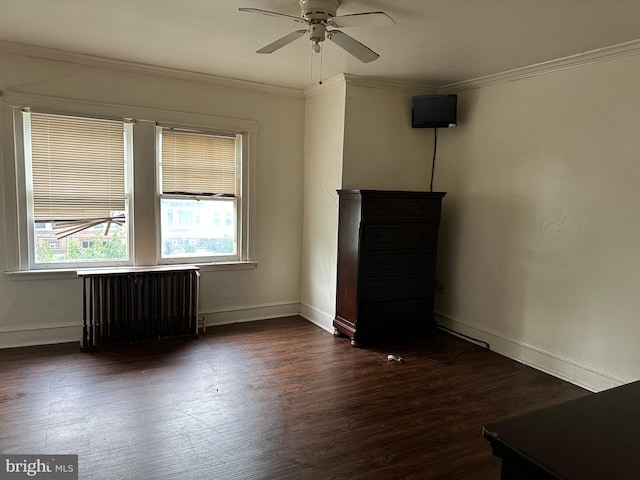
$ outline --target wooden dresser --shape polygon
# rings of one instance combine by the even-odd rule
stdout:
[[[348,335],[353,346],[359,346],[369,339],[384,336],[435,332],[436,326],[433,313],[434,303],[438,229],[444,192],[421,192],[366,190],[339,190],[339,216],[336,315],[333,323],[335,335]]]

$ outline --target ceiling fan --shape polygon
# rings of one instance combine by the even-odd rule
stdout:
[[[361,26],[382,26],[395,24],[394,20],[383,11],[367,12],[336,16],[341,0],[298,0],[301,11],[300,17],[282,13],[253,8],[238,8],[243,12],[256,13],[288,19],[299,23],[306,24],[306,28],[295,31],[259,49],[256,53],[263,54],[269,54],[285,46],[300,37],[308,35],[312,43],[312,50],[318,54],[321,50],[320,43],[328,39],[366,64],[380,57],[377,53],[348,35],[339,30],[328,30],[327,27],[336,28],[343,28]]]

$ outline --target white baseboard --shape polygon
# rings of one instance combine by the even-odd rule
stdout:
[[[333,325],[334,315],[330,314],[319,309],[305,304],[300,304],[300,315],[307,320],[326,331],[333,334]]]
[[[281,303],[234,307],[216,310],[200,311],[198,316],[204,319],[204,326],[213,326],[269,319],[296,315],[300,315],[312,323],[329,332],[333,332],[332,324],[333,316],[308,306],[302,307],[299,302],[291,301]],[[82,335],[82,321],[77,323],[38,325],[23,327],[10,327],[0,328],[0,349],[71,342],[78,342],[79,349]]]
[[[199,311],[199,316],[204,318],[204,325],[208,327],[212,326],[254,321],[296,315],[300,315],[300,303],[291,301],[282,303],[234,307],[204,311]]]
[[[78,342],[79,349],[82,336],[82,321],[77,323],[58,324],[46,325],[37,325],[25,327],[7,327],[0,329],[0,349],[29,346],[52,344],[72,342]]]
[[[454,331],[482,341],[488,343],[492,351],[536,369],[591,391],[596,392],[604,390],[630,382],[631,380],[618,377],[609,373],[579,362],[522,342],[504,337],[496,332],[481,328],[453,319],[441,314],[436,314],[436,319],[439,324]]]

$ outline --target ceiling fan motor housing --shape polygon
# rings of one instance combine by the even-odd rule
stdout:
[[[336,16],[337,10],[340,4],[340,0],[299,0],[299,4],[301,9],[301,14],[304,19],[311,22],[318,22],[325,21]]]

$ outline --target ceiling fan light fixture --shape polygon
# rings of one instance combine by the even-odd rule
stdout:
[[[318,42],[314,42],[312,48],[314,53],[320,53],[321,49],[321,47],[319,43]]]

